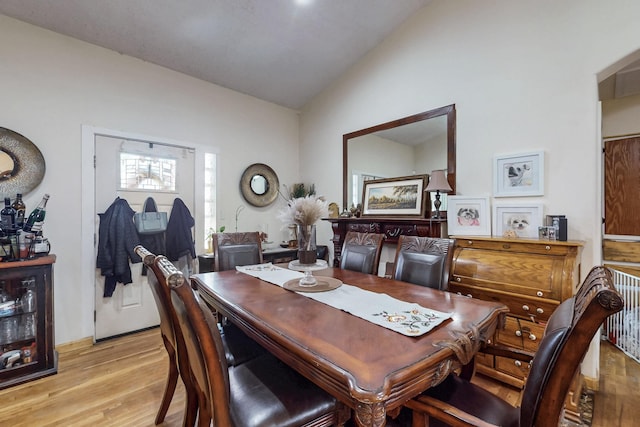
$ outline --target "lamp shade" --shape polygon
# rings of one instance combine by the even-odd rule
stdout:
[[[439,191],[445,193],[453,190],[452,189],[448,182],[445,174],[445,170],[433,170],[430,176],[430,179],[425,191]]]

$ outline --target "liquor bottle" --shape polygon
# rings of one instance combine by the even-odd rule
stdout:
[[[45,194],[40,202],[35,209],[31,212],[29,216],[25,222],[23,228],[24,231],[29,232],[36,233],[41,231],[43,223],[45,218],[46,212],[46,205],[49,198],[49,194]]]
[[[22,228],[24,224],[25,213],[26,207],[22,199],[22,194],[17,192],[16,198],[11,206],[16,210],[16,227]]]
[[[9,197],[5,197],[4,201],[5,205],[3,209],[0,212],[0,222],[3,229],[8,230],[15,228],[16,215],[16,211],[11,206],[11,202]]]

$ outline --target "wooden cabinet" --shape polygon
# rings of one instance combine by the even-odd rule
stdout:
[[[505,327],[496,331],[493,339],[496,343],[535,352],[550,315],[561,302],[573,296],[580,284],[579,269],[583,242],[573,241],[556,241],[457,236],[449,284],[449,291],[481,299],[504,303],[510,310],[505,320]],[[476,371],[516,387],[523,387],[529,371],[528,364],[512,359],[482,354],[477,358]],[[572,403],[571,397],[565,404],[567,411],[578,413],[577,402]],[[574,395],[580,384],[575,382],[570,394]]]
[[[53,264],[56,258],[54,254],[30,260],[0,263],[0,389],[1,389],[56,373],[57,369],[57,355],[54,346],[53,291]]]
[[[381,233],[385,235],[385,243],[396,244],[400,235],[418,236],[427,237],[440,237],[445,234],[446,223],[446,219],[402,218],[396,218],[392,217],[386,218],[364,217],[357,218],[324,218],[324,220],[331,222],[333,233],[334,259],[333,263],[334,267],[340,266],[342,244],[348,231],[367,233]]]

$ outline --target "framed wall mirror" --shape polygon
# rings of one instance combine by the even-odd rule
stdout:
[[[254,206],[261,207],[267,206],[274,202],[277,197],[279,188],[279,180],[274,170],[266,164],[256,163],[246,168],[242,175],[240,182],[240,189],[243,196],[247,202]]]
[[[0,127],[0,194],[3,197],[15,197],[18,192],[25,195],[38,186],[43,179],[46,170],[44,157],[38,148],[28,139],[22,135],[9,129]]]
[[[455,105],[452,104],[343,135],[343,209],[347,209],[353,205],[361,203],[363,184],[365,180],[424,174],[430,174],[432,170],[446,169],[448,182],[453,190],[448,194],[456,194],[456,147],[455,124],[456,120]],[[443,206],[440,211],[446,211],[446,195],[442,195]]]

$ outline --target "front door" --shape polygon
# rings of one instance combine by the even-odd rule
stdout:
[[[194,170],[195,154],[193,149],[168,145],[150,141],[143,141],[96,135],[95,140],[95,230],[99,229],[99,213],[104,213],[117,197],[127,200],[133,211],[140,212],[147,197],[153,197],[159,211],[170,213],[175,198],[181,198],[193,215],[194,199]],[[142,263],[130,264],[133,282],[126,285],[118,283],[112,297],[104,297],[104,279],[100,270],[96,268],[95,281],[95,340],[102,339],[154,326],[159,324],[159,317],[153,296],[148,286],[146,276],[142,276]],[[97,255],[97,242],[95,249]]]

